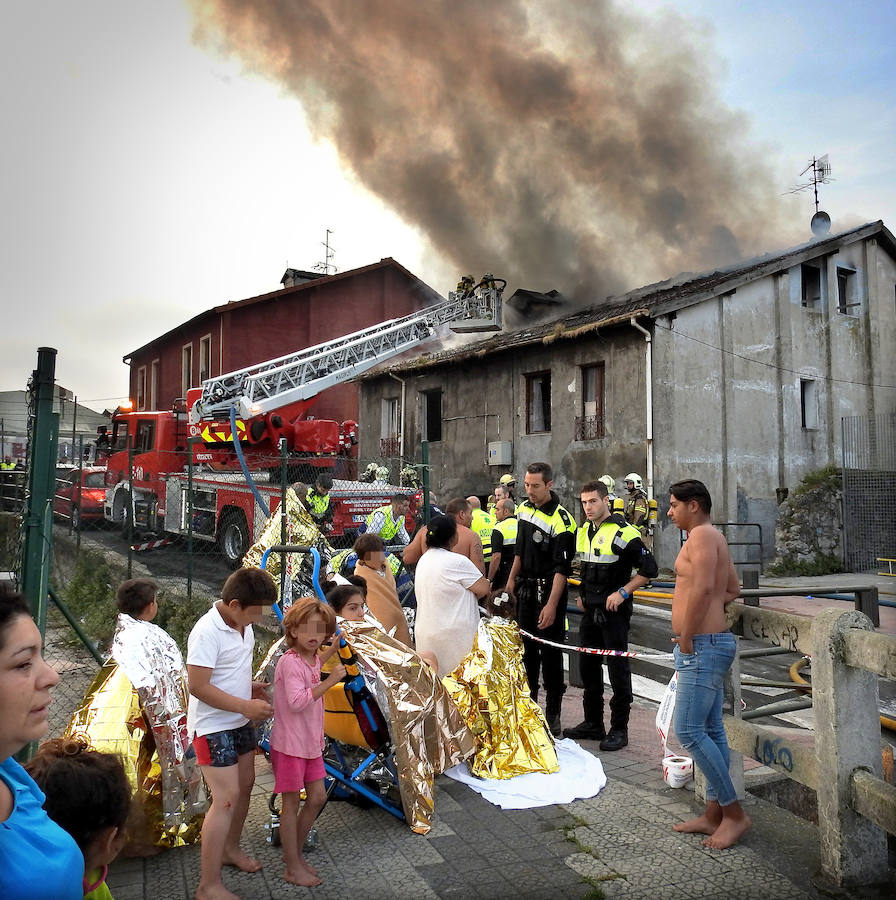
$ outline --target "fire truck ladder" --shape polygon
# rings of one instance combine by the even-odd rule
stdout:
[[[234,407],[242,419],[264,414],[294,402],[311,398],[327,388],[343,382],[432,337],[440,326],[447,325],[455,332],[478,332],[501,330],[501,280],[488,275],[476,287],[460,292],[450,292],[448,300],[388,323],[382,323],[298,352],[203,381],[202,394],[191,418],[206,419],[225,418]]]

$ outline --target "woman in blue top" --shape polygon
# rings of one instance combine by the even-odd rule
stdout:
[[[5,900],[81,900],[84,858],[73,838],[50,819],[43,809],[44,795],[12,755],[28,743],[44,736],[48,729],[49,690],[59,681],[59,675],[42,659],[41,636],[21,595],[2,590],[0,594],[0,896]]]

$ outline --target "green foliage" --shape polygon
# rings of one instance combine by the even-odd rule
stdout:
[[[101,554],[85,552],[78,557],[73,575],[67,587],[58,591],[60,598],[68,607],[74,617],[79,620],[84,631],[103,652],[109,648],[114,631],[117,612],[114,601],[113,574],[108,564]]]
[[[18,548],[21,537],[21,520],[17,514],[5,512],[0,515],[0,568],[4,571],[13,571],[17,561]]]
[[[186,591],[171,591],[166,588],[162,593],[159,602],[159,611],[153,623],[168,632],[177,643],[185,657],[188,637],[197,620],[209,610],[212,600],[207,594],[194,592],[192,598],[188,598]]]
[[[800,496],[819,489],[832,492],[839,491],[842,487],[842,473],[838,467],[832,465],[807,473],[793,491],[793,496]]]
[[[844,571],[842,561],[839,557],[828,554],[819,554],[811,560],[798,560],[791,556],[784,557],[768,568],[768,574],[778,576],[804,576],[808,577],[821,576],[840,573]]]

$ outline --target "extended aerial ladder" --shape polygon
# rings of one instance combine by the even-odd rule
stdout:
[[[190,423],[230,416],[232,409],[243,419],[256,417],[296,402],[309,399],[328,388],[343,382],[432,337],[440,326],[447,325],[457,333],[500,331],[501,327],[501,297],[506,282],[487,273],[477,285],[469,277],[462,279],[457,291],[450,292],[448,300],[387,323],[382,323],[300,351],[203,381],[201,397],[190,411]]]

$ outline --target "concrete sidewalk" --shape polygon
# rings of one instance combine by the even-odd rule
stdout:
[[[616,753],[602,753],[588,741],[582,745],[599,754],[608,778],[607,786],[595,797],[566,805],[504,812],[465,786],[442,776],[437,781],[434,825],[428,836],[419,836],[384,811],[336,801],[328,804],[318,821],[319,846],[308,854],[325,882],[313,890],[283,883],[280,851],[266,842],[267,804],[273,781],[268,762],[258,756],[256,788],[244,834],[244,848],[264,862],[263,871],[252,875],[226,870],[226,886],[246,900],[289,898],[486,898],[602,897],[671,900],[698,898],[751,898],[773,900],[822,897],[811,882],[820,865],[818,835],[815,826],[765,802],[748,798],[746,809],[755,823],[739,845],[723,852],[704,849],[700,836],[675,834],[671,824],[694,815],[698,808],[692,790],[670,788],[663,783],[660,769],[661,749],[654,725],[656,705],[638,699],[632,711],[628,747]],[[199,847],[170,850],[148,859],[118,861],[111,867],[109,882],[116,900],[179,900],[193,896],[199,875]],[[564,700],[563,721],[566,727],[581,720],[581,691],[571,687]]]

